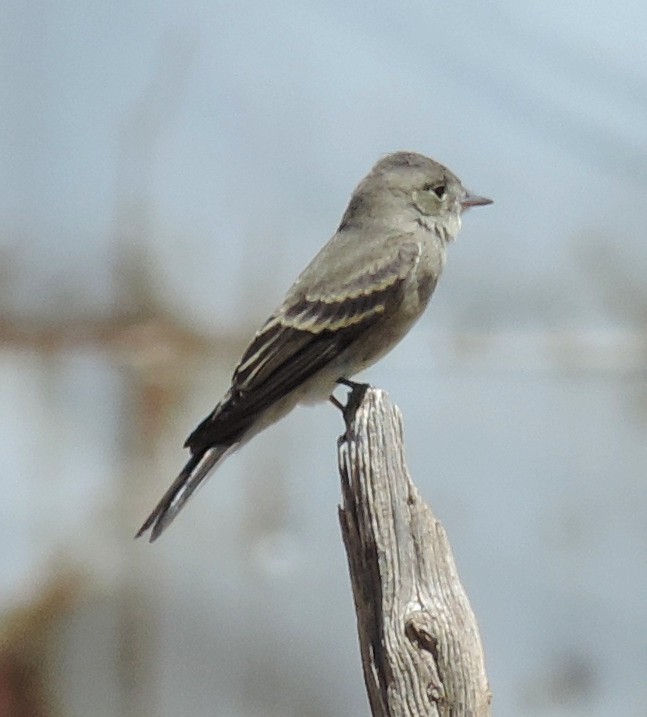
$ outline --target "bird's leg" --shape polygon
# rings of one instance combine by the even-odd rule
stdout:
[[[338,409],[343,413],[345,409],[345,407],[332,393],[329,397],[329,401]]]
[[[370,384],[356,382],[343,378],[337,378],[336,383],[349,387],[351,389],[347,401],[346,405],[342,404],[332,393],[329,399],[342,413],[347,426],[350,423],[366,392],[370,388]]]

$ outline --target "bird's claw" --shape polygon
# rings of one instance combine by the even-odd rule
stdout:
[[[344,378],[340,378],[335,382],[345,386],[351,388],[345,405],[331,394],[330,399],[331,403],[341,411],[347,427],[352,420],[365,395],[366,391],[370,388],[370,384],[355,382]]]

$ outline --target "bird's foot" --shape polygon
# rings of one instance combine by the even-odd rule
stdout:
[[[356,382],[343,378],[338,378],[336,383],[346,386],[351,389],[345,405],[332,394],[329,398],[332,404],[338,408],[342,413],[345,423],[348,425],[353,418],[359,406],[363,399],[366,392],[370,387],[370,384]]]

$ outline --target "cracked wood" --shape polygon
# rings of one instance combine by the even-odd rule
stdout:
[[[491,696],[485,670],[483,652],[476,620],[459,579],[446,533],[413,484],[405,464],[401,413],[381,390],[368,389],[351,410],[346,412],[347,431],[339,440],[338,452],[342,489],[342,503],[339,514],[352,582],[365,681],[373,717],[487,717],[490,713]]]

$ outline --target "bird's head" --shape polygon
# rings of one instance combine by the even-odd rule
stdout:
[[[440,234],[447,240],[452,240],[460,230],[461,213],[471,207],[491,204],[492,200],[474,194],[465,189],[458,178],[448,168],[427,157],[413,152],[396,152],[385,157],[378,162],[357,189],[358,208],[374,214],[383,211],[384,217],[403,222],[414,220],[419,224]]]

